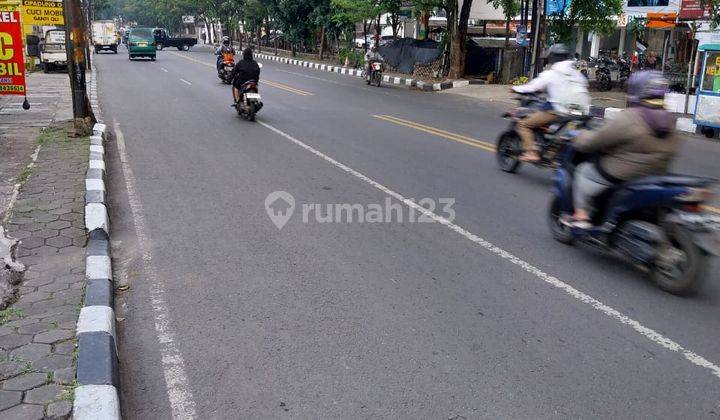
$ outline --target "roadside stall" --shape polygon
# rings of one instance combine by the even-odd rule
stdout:
[[[698,57],[703,57],[702,66],[702,70],[700,74],[700,82],[697,89],[696,108],[694,116],[694,121],[701,129],[704,134],[709,137],[713,137],[716,129],[720,128],[720,44],[704,44],[699,46],[698,53]]]

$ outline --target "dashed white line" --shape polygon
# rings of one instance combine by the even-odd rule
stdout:
[[[192,83],[184,79],[180,78],[179,80],[188,85],[192,85]]]
[[[154,325],[160,347],[161,357],[167,393],[171,409],[173,419],[191,420],[196,418],[195,403],[186,373],[184,360],[175,342],[175,335],[171,325],[170,315],[167,304],[164,281],[157,277],[149,247],[150,241],[145,222],[143,209],[136,192],[134,175],[128,161],[125,147],[124,138],[118,123],[114,120],[114,127],[119,154],[128,194],[128,200],[133,217],[138,244],[144,267],[144,271],[150,286],[150,299],[154,317]]]
[[[161,70],[164,72],[168,73],[168,70],[166,68],[162,67],[161,66]]]
[[[669,338],[631,318],[553,276],[549,275],[538,268],[488,241],[442,217],[372,179],[284,132],[262,121],[258,121],[259,124],[353,176],[367,183],[438,223],[443,225],[490,252],[519,267],[550,285],[561,290],[570,296],[588,305],[622,324],[627,325],[646,338],[665,349],[682,354],[684,358],[693,364],[708,370],[719,379],[720,377],[720,367]]]

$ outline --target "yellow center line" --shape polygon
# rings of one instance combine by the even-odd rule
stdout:
[[[406,120],[388,115],[374,115],[374,117],[383,120],[431,134],[487,151],[491,152],[495,152],[495,146],[491,143],[475,139],[465,136],[411,121]]]
[[[313,95],[312,93],[295,88],[285,85],[281,83],[265,79],[261,82],[263,83],[280,89],[286,90],[303,96],[309,96]]]
[[[261,84],[266,84],[273,87],[285,90],[289,92],[297,94],[303,96],[310,96],[314,94],[312,93],[295,88],[289,86],[281,83],[263,79]],[[196,63],[204,65],[215,69],[215,65],[184,55],[178,53],[172,52],[168,52],[168,53]]]

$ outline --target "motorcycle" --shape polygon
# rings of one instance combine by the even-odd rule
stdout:
[[[223,83],[228,84],[232,84],[232,75],[235,64],[234,55],[230,53],[222,53],[222,62],[218,71],[218,76]]]
[[[369,74],[366,79],[367,85],[374,84],[380,88],[382,79],[383,63],[379,61],[373,61],[369,63]]]
[[[711,188],[716,185],[717,180],[692,176],[671,174],[645,177],[615,185],[593,199],[596,210],[592,216],[593,227],[587,230],[571,227],[561,220],[573,213],[573,173],[576,165],[591,158],[587,155],[576,152],[570,143],[563,149],[561,166],[556,170],[553,196],[548,213],[549,224],[553,237],[561,243],[570,244],[577,241],[611,253],[631,262],[648,273],[653,283],[661,289],[673,294],[684,295],[697,291],[703,282],[708,255],[720,256],[720,217],[711,215],[703,211],[702,204],[709,200],[713,194]]]
[[[258,91],[258,85],[256,81],[248,81],[243,84],[240,89],[242,96],[242,100],[235,105],[238,115],[249,121],[255,121],[256,114],[262,107],[261,97]]]
[[[522,142],[517,131],[518,122],[539,110],[545,104],[545,100],[536,94],[520,94],[515,99],[519,101],[520,105],[502,116],[510,120],[509,126],[505,132],[501,133],[496,143],[496,159],[501,170],[510,173],[516,172],[522,162],[518,159],[523,152]],[[580,128],[590,128],[592,118],[581,113],[576,113],[565,116],[548,126],[535,131],[536,144],[539,149],[541,160],[532,164],[541,167],[548,167],[553,168],[557,166],[558,153],[564,143],[564,132]]]

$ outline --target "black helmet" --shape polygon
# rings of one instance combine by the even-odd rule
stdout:
[[[252,60],[253,58],[253,53],[252,49],[248,47],[243,52],[243,59],[246,60]]]
[[[556,43],[546,50],[543,58],[547,59],[549,64],[553,64],[560,61],[564,61],[570,59],[570,51],[568,47],[564,44],[560,43]]]
[[[224,36],[222,39],[222,44],[227,45],[231,44],[230,43],[230,40],[228,36]]]

